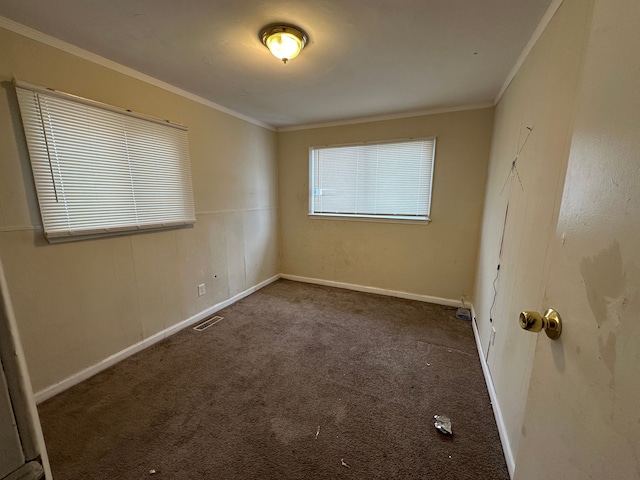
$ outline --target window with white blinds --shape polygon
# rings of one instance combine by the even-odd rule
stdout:
[[[310,215],[429,221],[435,144],[434,138],[359,145],[318,147],[311,148]]]
[[[27,141],[45,235],[50,242],[73,240],[140,230],[165,228],[195,223],[195,216],[186,127],[132,113],[92,101],[26,84],[16,83],[16,90]]]

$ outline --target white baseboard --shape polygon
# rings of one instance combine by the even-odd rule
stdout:
[[[399,291],[390,290],[374,287],[358,285],[308,277],[304,277],[286,274],[281,274],[279,278],[306,283],[315,284],[334,287],[363,292],[383,295],[419,301],[454,307],[461,307],[461,300],[448,299],[444,298]]]
[[[474,335],[482,368],[489,394],[493,411],[497,426],[510,478],[513,479],[515,468],[515,460],[510,445],[506,427],[502,414],[499,401],[494,386],[491,375],[482,346],[480,339],[476,321],[475,311],[472,305],[471,309],[472,313],[472,323]]]
[[[92,365],[69,377],[36,393],[35,398],[36,403],[40,403],[85,380],[142,350],[172,335],[185,328],[202,320],[279,279],[281,275],[276,275],[224,301],[214,305],[172,326],[118,352],[97,363]]]

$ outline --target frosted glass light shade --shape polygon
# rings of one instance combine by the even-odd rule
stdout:
[[[285,63],[289,60],[296,57],[306,44],[307,40],[306,34],[297,28],[289,26],[273,26],[264,28],[261,34],[262,42],[271,52],[275,57],[281,60]]]

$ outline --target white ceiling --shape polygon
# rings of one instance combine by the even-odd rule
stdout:
[[[475,106],[492,103],[552,0],[135,0],[1,0],[0,15],[158,79],[273,127],[282,127],[446,108]],[[283,65],[263,46],[258,35],[262,26],[278,22],[295,24],[309,35],[309,44],[297,58]]]

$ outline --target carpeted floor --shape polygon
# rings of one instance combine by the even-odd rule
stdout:
[[[334,479],[509,479],[470,323],[455,318],[455,309],[413,301],[281,280],[217,313],[225,319],[200,333],[188,328],[38,406],[55,479]],[[447,414],[453,421],[453,436],[444,436],[433,427],[434,414]]]

